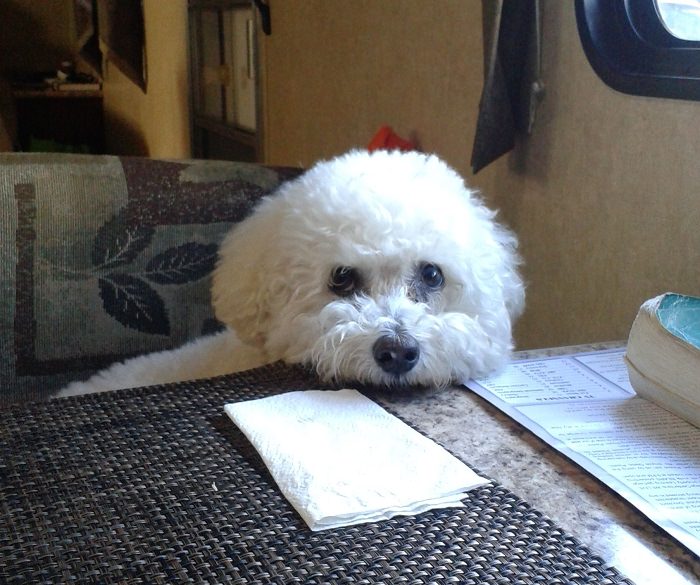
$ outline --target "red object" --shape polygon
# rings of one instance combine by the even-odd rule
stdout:
[[[382,126],[374,136],[368,145],[368,149],[370,152],[381,149],[386,150],[396,150],[407,151],[416,150],[416,144],[409,140],[403,139],[395,133],[391,127],[387,126]]]

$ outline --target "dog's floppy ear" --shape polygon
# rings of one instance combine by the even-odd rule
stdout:
[[[265,343],[269,319],[269,286],[270,271],[275,270],[276,256],[274,249],[275,236],[278,232],[279,214],[270,200],[265,200],[250,217],[235,226],[225,238],[220,247],[218,264],[213,274],[212,289],[212,301],[216,317],[222,322],[236,331],[239,338],[246,343],[261,346]]]

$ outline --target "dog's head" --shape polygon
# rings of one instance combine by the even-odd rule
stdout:
[[[522,310],[525,292],[517,270],[516,238],[494,221],[494,215],[464,184],[463,180],[438,158],[417,153],[357,152],[318,164],[264,201],[250,218],[235,227],[222,246],[220,260],[213,279],[213,301],[218,318],[234,329],[245,342],[260,346],[271,358],[312,365],[323,378],[389,385],[441,385],[494,371],[507,358],[512,346],[512,321]]]

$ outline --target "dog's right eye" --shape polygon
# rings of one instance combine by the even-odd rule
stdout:
[[[360,279],[358,271],[352,267],[340,266],[333,269],[330,276],[328,286],[333,293],[339,296],[348,296],[354,293],[360,286]]]

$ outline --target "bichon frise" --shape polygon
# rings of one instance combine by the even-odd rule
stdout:
[[[460,176],[438,158],[414,152],[358,151],[318,164],[265,199],[250,217],[233,228],[221,246],[219,262],[213,276],[212,295],[216,315],[228,328],[221,333],[192,342],[179,349],[134,358],[65,388],[59,396],[208,377],[239,371],[279,360],[311,366],[323,380],[351,381],[388,386],[411,385],[442,385],[488,374],[504,363],[512,347],[512,321],[523,309],[524,289],[518,270],[517,242],[513,234],[494,221],[495,214],[466,186]]]

